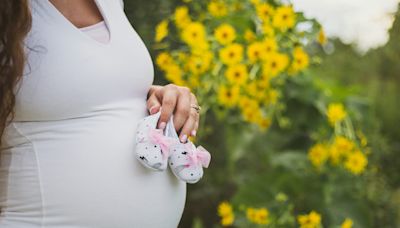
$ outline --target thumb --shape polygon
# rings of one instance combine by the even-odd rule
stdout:
[[[151,115],[157,113],[160,109],[161,105],[156,96],[154,92],[148,99],[147,102],[147,108],[149,112]]]

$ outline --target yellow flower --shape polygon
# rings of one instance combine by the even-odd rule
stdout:
[[[275,39],[276,38],[265,38],[262,43],[263,45],[264,51],[267,53],[273,53],[277,51],[278,47],[278,45]]]
[[[197,55],[203,55],[203,52],[208,52],[210,48],[209,42],[207,40],[203,39],[204,40],[198,40],[197,44],[196,42],[194,42],[189,44],[191,49],[191,53]]]
[[[259,88],[266,89],[270,87],[270,83],[271,77],[267,74],[261,74],[260,78],[257,82],[257,83],[259,86]]]
[[[256,99],[261,100],[265,98],[267,94],[266,93],[267,85],[262,83],[261,82],[260,84],[258,79],[257,81],[253,80],[245,86],[246,91],[248,94]]]
[[[334,165],[340,164],[339,163],[342,158],[344,154],[343,155],[343,151],[339,150],[336,146],[332,145],[329,150],[329,156],[331,160],[331,163]]]
[[[156,26],[156,30],[155,41],[157,42],[161,42],[168,34],[168,22],[167,20],[163,20]]]
[[[309,63],[309,57],[307,53],[300,47],[296,47],[293,52],[293,62],[291,66],[293,72],[296,73],[308,67]]]
[[[199,75],[193,74],[194,75],[190,75],[188,78],[188,86],[192,89],[194,89],[200,87],[200,79]]]
[[[227,216],[233,213],[232,205],[228,202],[224,201],[225,202],[221,202],[218,207],[218,215],[222,217],[225,216]]]
[[[273,89],[270,89],[270,80],[269,76],[263,75],[262,74],[260,79],[253,80],[245,86],[246,91],[248,95],[252,97],[261,103],[263,103],[267,105],[274,103],[277,101],[278,95],[277,91]]]
[[[347,154],[355,148],[355,146],[354,142],[342,136],[336,136],[335,139],[334,144],[342,151]]]
[[[253,63],[263,58],[263,55],[265,55],[264,51],[264,47],[262,42],[255,42],[251,44],[250,44],[247,49],[247,55],[250,61],[251,62]]]
[[[313,224],[320,224],[321,222],[321,215],[314,211],[311,211],[309,215],[309,221]]]
[[[177,51],[176,54],[179,61],[184,62],[188,59],[188,54],[186,52],[182,51]]]
[[[348,218],[347,217],[341,225],[341,228],[352,228],[353,226],[353,221],[350,219]]]
[[[210,69],[212,60],[213,58],[213,53],[208,51],[200,54],[193,54],[188,58],[187,63],[188,68],[190,71],[192,73],[196,75],[204,73]]]
[[[361,174],[365,169],[367,165],[368,161],[366,157],[361,151],[358,150],[348,155],[347,159],[345,162],[345,168],[354,174],[357,175]]]
[[[267,3],[256,4],[256,9],[258,17],[263,21],[269,21],[272,17],[274,13],[274,8],[270,5]]]
[[[256,223],[262,225],[268,224],[269,222],[268,215],[269,217],[269,211],[265,208],[261,208],[257,211],[256,216]]]
[[[244,32],[244,37],[247,42],[251,42],[255,40],[256,38],[256,36],[254,32],[249,29],[246,29],[245,34]]]
[[[246,209],[246,216],[248,220],[252,221],[254,219],[255,215],[255,208],[250,208],[252,207]]]
[[[265,62],[263,65],[263,73],[269,75],[273,77],[278,75],[280,73],[287,67],[289,60],[288,56],[287,55],[275,52],[273,53],[266,54],[265,58]]]
[[[176,8],[174,14],[175,24],[176,24],[178,28],[182,28],[189,24],[191,21],[189,14],[189,9],[185,6],[180,6]]]
[[[286,30],[294,27],[296,20],[296,15],[292,7],[290,6],[282,6],[277,9],[275,14],[273,18],[273,23],[272,21],[273,26],[277,28],[282,31],[286,31]]]
[[[262,33],[267,37],[274,37],[275,33],[275,31],[273,27],[268,23],[264,23],[262,26]]]
[[[321,28],[318,34],[318,39],[317,37],[318,43],[320,43],[321,45],[325,45],[327,41],[327,38],[323,29]]]
[[[367,146],[368,142],[367,138],[366,137],[363,133],[363,132],[359,130],[356,132],[358,139],[359,137],[360,143],[360,145],[363,147]]]
[[[175,20],[179,20],[183,18],[188,16],[189,14],[188,15],[189,9],[185,6],[180,6],[175,9],[174,16]]]
[[[225,201],[223,202],[221,202],[218,207],[218,214],[221,218],[221,225],[224,226],[229,226],[233,224],[234,220],[234,215],[233,210],[231,204]]]
[[[218,90],[218,99],[219,103],[227,107],[232,107],[236,105],[238,101],[240,94],[240,89],[238,86],[226,87],[225,85],[221,85]]]
[[[183,72],[181,68],[176,64],[172,63],[174,64],[169,65],[166,69],[166,77],[167,79],[175,84],[183,85],[185,84],[182,78]]]
[[[161,52],[157,57],[156,60],[156,64],[161,68],[159,69],[165,70],[167,69],[169,65],[173,63],[173,59],[171,55],[169,53],[165,52]]]
[[[348,154],[355,148],[355,143],[350,140],[342,136],[336,136],[330,148],[329,153],[330,158],[333,164],[338,164],[343,157]]]
[[[251,107],[244,107],[246,108],[242,109],[242,115],[244,120],[251,123],[258,123],[262,118],[262,114],[260,109],[255,109]]]
[[[234,2],[232,5],[233,12],[237,12],[243,10],[244,8],[244,4],[241,2]]]
[[[199,43],[204,42],[206,35],[206,31],[205,27],[202,23],[198,22],[191,22],[186,26],[182,32],[182,40],[188,44],[189,45],[196,45]]]
[[[221,221],[221,225],[224,226],[231,226],[233,224],[234,220],[234,214],[230,214],[230,215],[222,217]]]
[[[231,25],[227,24],[223,24],[221,25],[215,29],[214,34],[214,35],[216,39],[220,44],[225,45],[230,43],[234,41],[236,37],[236,33],[234,28]]]
[[[308,153],[308,157],[311,162],[314,166],[318,168],[322,166],[324,164],[328,157],[328,148],[323,144],[319,143],[310,148],[310,149]]]
[[[258,124],[261,129],[261,130],[265,130],[269,128],[270,127],[272,122],[270,118],[266,117],[263,118],[258,121]]]
[[[248,76],[247,66],[243,64],[239,64],[237,65],[232,65],[228,67],[225,73],[225,75],[229,82],[240,85],[246,83]]]
[[[260,4],[260,0],[250,0],[251,3],[256,6],[259,4]]]
[[[341,121],[345,118],[347,114],[342,104],[338,103],[331,103],[333,104],[329,104],[327,112],[327,114],[329,121],[333,126],[337,123]]]
[[[249,221],[256,224],[263,225],[268,224],[269,222],[269,213],[268,209],[264,208],[258,208],[260,209],[254,208],[247,208],[246,212],[246,216]]]
[[[277,103],[279,96],[279,95],[278,91],[274,89],[270,89],[268,92],[266,102],[268,102],[270,104],[275,105]]]
[[[233,44],[231,44],[223,48],[219,51],[219,56],[222,62],[227,65],[231,65],[236,64],[241,62],[243,58],[243,46],[239,44],[235,43]]]
[[[299,225],[300,223],[300,228],[317,228],[321,226],[321,215],[314,211],[312,211],[308,214],[304,215],[299,215],[297,218]]]
[[[255,110],[259,109],[259,105],[257,101],[247,96],[240,96],[239,101],[238,99],[239,106],[241,109],[245,109],[248,108],[254,110]]]
[[[227,15],[228,11],[228,9],[225,3],[221,1],[211,1],[208,5],[208,11],[212,16],[217,17],[222,17]]]

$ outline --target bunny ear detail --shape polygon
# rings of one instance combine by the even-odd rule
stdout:
[[[189,163],[188,166],[193,166],[200,165],[204,167],[204,168],[208,168],[211,159],[211,155],[210,154],[204,147],[200,146],[196,148],[192,143],[189,143],[193,145],[189,145],[187,144],[185,145],[189,152],[189,156],[188,154],[189,159]]]
[[[211,154],[203,147],[202,146],[198,146],[196,150],[197,152],[197,156],[201,163],[204,168],[208,168],[209,165],[211,160]]]

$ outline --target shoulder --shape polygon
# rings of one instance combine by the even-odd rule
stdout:
[[[124,0],[98,0],[100,1],[109,7],[117,7],[123,10],[124,10]]]

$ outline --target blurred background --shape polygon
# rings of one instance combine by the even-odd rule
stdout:
[[[248,227],[400,227],[400,125],[397,119],[400,115],[400,15],[397,11],[399,0],[335,0],[254,1],[246,0],[191,1],[173,0],[154,1],[144,0],[124,0],[126,13],[133,27],[142,38],[152,55],[155,68],[155,84],[175,83],[189,86],[198,97],[203,108],[201,128],[195,141],[212,152],[212,161],[200,183],[188,186],[187,202],[180,227],[219,227],[223,226]],[[231,47],[233,53],[237,52],[245,57],[232,65],[243,63],[246,73],[229,65],[222,52],[233,43],[239,43],[245,49]],[[257,43],[270,38],[276,43],[273,53],[267,53],[258,59]],[[229,68],[240,79],[241,71],[244,79],[237,85],[230,79]],[[204,35],[205,48],[200,42],[191,43],[190,36],[194,39]],[[273,70],[276,64],[282,64],[281,69]],[[273,18],[280,14],[283,21]],[[294,19],[285,24],[286,18]],[[194,68],[189,64],[196,60]],[[260,118],[254,116],[260,110]],[[277,62],[271,62],[276,56]],[[216,31],[219,27],[221,36]]]

